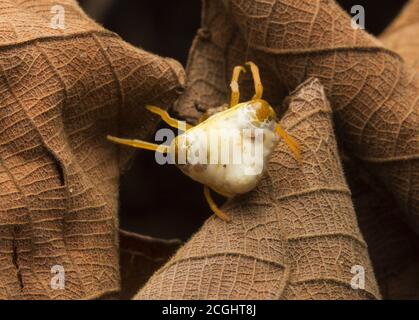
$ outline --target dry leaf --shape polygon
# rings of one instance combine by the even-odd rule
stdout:
[[[87,17],[73,0],[59,1],[65,11],[65,29],[51,29],[52,7],[57,2],[50,0],[0,1],[1,26],[0,35],[1,54],[0,59],[0,197],[0,298],[27,299],[96,298],[120,289],[118,242],[118,222],[117,213],[119,162],[124,163],[127,155],[119,155],[118,148],[104,140],[107,133],[144,137],[155,127],[155,120],[142,108],[146,102],[168,107],[177,96],[183,82],[183,71],[179,64],[169,59],[164,59],[135,48],[122,41],[117,35],[105,30]],[[65,290],[51,289],[51,268],[56,265],[63,266],[65,273]]]
[[[391,194],[378,185],[366,170],[362,168],[361,164],[346,159],[344,165],[349,184],[353,193],[353,200],[356,209],[361,230],[368,245],[376,276],[383,298],[392,299],[417,299],[419,290],[419,273],[418,236],[411,231],[404,222],[400,220],[400,210]],[[417,20],[410,18],[419,17],[419,4],[418,0],[411,0],[400,15],[383,35],[383,41],[390,49],[394,49],[402,55],[406,62],[418,66],[415,61],[419,47],[419,42],[415,43],[417,37],[412,37],[412,32],[419,36],[419,23],[414,24]],[[413,42],[403,40],[413,38]]]
[[[418,72],[419,70],[419,8],[419,0],[410,0],[397,18],[387,29],[381,37],[381,39],[387,47],[397,52],[405,59],[406,63],[411,64]],[[400,256],[400,261],[406,261],[406,266],[399,272],[387,278],[382,285],[382,294],[392,299],[419,299],[419,259],[418,248],[419,240],[417,235],[412,235],[408,230],[403,230],[398,236],[394,235],[393,239],[398,238],[410,239],[410,252],[405,252],[404,256]],[[406,245],[399,245],[390,252],[404,251]],[[381,240],[385,239],[388,235],[382,234]],[[381,202],[385,203],[382,198],[377,200]],[[395,225],[392,224],[393,230]]]
[[[368,249],[374,269],[375,275],[384,299],[418,298],[419,289],[419,261],[416,234],[400,218],[400,210],[392,195],[380,186],[376,184],[373,178],[359,163],[344,159],[344,170],[352,193],[352,197],[362,235],[368,245]],[[407,273],[411,281],[400,282],[399,279],[405,279]]]
[[[217,217],[211,217],[191,240],[162,268],[154,275],[135,298],[140,299],[361,299],[380,297],[367,252],[367,248],[359,230],[348,187],[343,174],[335,139],[331,117],[331,110],[319,80],[309,79],[289,99],[289,109],[280,124],[299,142],[302,149],[303,164],[296,162],[291,152],[283,142],[278,145],[269,164],[268,172],[258,187],[249,194],[234,199],[222,208],[232,217],[232,223],[226,223]],[[364,267],[366,276],[365,289],[351,289],[352,268],[357,265]]]
[[[336,114],[338,129],[343,142],[353,156],[361,160],[387,187],[395,197],[411,226],[419,233],[419,102],[417,98],[419,89],[419,76],[403,63],[398,55],[384,48],[379,41],[362,30],[352,28],[350,17],[333,1],[315,0],[272,0],[268,1],[254,0],[203,0],[203,25],[192,46],[188,68],[188,88],[175,109],[181,116],[193,122],[201,115],[197,110],[218,106],[227,101],[229,77],[234,66],[251,59],[260,66],[267,100],[274,105],[279,105],[288,92],[309,77],[318,77],[324,86]],[[251,82],[247,81],[242,87],[248,99],[251,93]]]
[[[380,38],[388,48],[396,51],[404,58],[406,62],[412,65],[417,70],[419,70],[419,0],[410,0],[405,6],[400,14],[397,18],[385,31]]]

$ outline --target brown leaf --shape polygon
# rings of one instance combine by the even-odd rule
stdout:
[[[417,70],[419,70],[419,16],[419,0],[410,0],[405,6],[400,14],[397,18],[385,31],[380,38],[387,47],[397,52],[404,58],[406,62],[412,65]]]
[[[417,299],[419,290],[419,257],[417,248],[418,238],[400,219],[400,211],[392,195],[376,183],[367,170],[363,169],[361,164],[345,159],[344,163],[346,175],[353,194],[353,200],[356,209],[361,230],[367,243],[376,276],[383,298],[392,299]],[[419,1],[413,0],[406,5],[401,14],[387,30],[382,37],[385,44],[391,49],[395,50],[401,54],[407,63],[416,64],[415,60],[419,49],[419,42],[415,44],[416,37],[412,36],[412,32],[416,29],[414,33],[419,34],[419,25],[413,17],[419,17]],[[410,38],[414,41],[403,41]]]
[[[345,158],[344,162],[344,169],[352,193],[352,197],[356,211],[359,224],[362,233],[368,246],[368,250],[372,261],[376,278],[383,298],[388,299],[396,299],[417,298],[419,290],[419,269],[415,266],[419,265],[417,242],[417,236],[400,218],[400,210],[392,195],[380,186],[376,184],[372,176],[358,163]],[[411,281],[403,280],[403,283],[398,279],[404,279],[408,276]]]
[[[234,199],[223,208],[232,218],[232,223],[227,223],[216,217],[210,218],[192,239],[161,269],[155,274],[135,298],[140,299],[360,299],[380,297],[367,252],[367,248],[359,230],[348,187],[344,177],[337,149],[331,118],[331,110],[320,82],[315,79],[309,79],[289,98],[289,109],[280,124],[299,142],[302,149],[303,164],[296,162],[291,152],[283,142],[278,145],[269,164],[268,172],[258,187],[249,194]],[[356,264],[365,267],[366,279],[365,289],[351,289],[352,269]]]
[[[146,137],[155,126],[155,121],[143,108],[144,103],[155,103],[168,108],[178,94],[183,82],[183,71],[179,64],[169,59],[164,59],[135,48],[122,41],[118,36],[102,28],[87,17],[73,0],[59,1],[65,10],[65,29],[53,29],[50,24],[53,14],[50,9],[57,2],[50,0],[1,1],[0,8],[2,19],[0,31],[0,197],[0,298],[27,299],[95,298],[120,289],[118,242],[118,164],[124,165],[128,154],[119,155],[118,147],[107,142],[105,136],[110,133],[131,137]],[[51,268],[56,265],[64,266],[65,273],[65,290],[51,289]]]
[[[191,121],[196,120],[200,115],[196,107],[207,108],[218,106],[227,101],[229,77],[234,66],[251,59],[260,66],[262,78],[265,85],[265,97],[272,105],[279,105],[287,93],[309,77],[316,77],[320,79],[336,113],[337,127],[344,143],[353,156],[361,160],[387,187],[395,197],[406,218],[414,229],[419,233],[419,102],[417,98],[419,89],[419,79],[417,74],[403,63],[398,55],[384,48],[379,41],[362,30],[352,28],[350,18],[334,1],[312,0],[273,0],[267,1],[255,0],[203,0],[203,25],[194,41],[188,66],[188,88],[176,107],[178,114]],[[252,94],[251,81],[242,84],[245,99]]]

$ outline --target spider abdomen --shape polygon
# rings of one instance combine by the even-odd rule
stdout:
[[[250,101],[214,115],[195,127],[178,136],[172,144],[172,150],[177,157],[176,163],[183,172],[194,180],[208,186],[219,193],[229,197],[248,192],[255,188],[265,172],[266,164],[279,139],[275,133],[276,117],[270,106],[265,118],[261,122],[259,108],[264,101]]]

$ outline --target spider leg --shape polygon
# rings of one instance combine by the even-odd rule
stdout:
[[[233,73],[230,85],[231,89],[230,107],[233,107],[239,103],[240,95],[239,87],[238,82],[240,75],[241,72],[246,72],[245,68],[242,66],[236,66],[233,71]]]
[[[162,120],[170,126],[181,130],[188,130],[192,128],[193,126],[185,122],[186,123],[186,127],[184,127],[180,124],[182,121],[173,118],[164,110],[160,108],[155,106],[147,105],[145,108],[149,111],[160,116]]]
[[[211,209],[218,217],[227,222],[231,222],[231,218],[226,214],[220,210],[214,201],[211,196],[210,189],[209,187],[205,185],[204,188],[204,195]]]
[[[160,145],[155,144],[140,140],[132,139],[124,139],[115,137],[108,135],[107,138],[110,141],[119,144],[129,146],[136,148],[142,149],[159,152],[160,153],[167,153],[169,152],[169,148],[168,146]]]
[[[250,66],[255,88],[255,94],[252,99],[254,100],[258,99],[262,99],[263,93],[263,86],[260,77],[259,69],[256,64],[250,61],[245,64],[249,66]]]
[[[278,123],[275,129],[279,136],[283,138],[285,142],[291,150],[293,152],[295,159],[301,162],[301,158],[300,149],[298,143],[281,128],[279,124]]]

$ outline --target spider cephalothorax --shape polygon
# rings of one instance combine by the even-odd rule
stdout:
[[[250,101],[239,103],[240,94],[238,84],[238,79],[241,72],[246,70],[241,65],[234,68],[231,84],[231,97],[230,106],[221,107],[219,112],[211,115],[205,114],[198,125],[194,126],[183,124],[184,133],[180,134],[171,142],[170,146],[162,146],[139,140],[122,139],[108,136],[108,139],[114,142],[135,147],[169,154],[173,158],[173,162],[188,176],[204,185],[204,194],[213,212],[224,220],[229,221],[229,217],[216,206],[210,195],[210,189],[227,197],[231,197],[248,192],[255,188],[264,174],[268,160],[281,136],[293,152],[296,158],[300,158],[298,144],[279,126],[275,111],[268,102],[262,99],[263,91],[258,68],[254,63],[248,62],[253,75],[255,86],[255,95]],[[159,115],[167,124],[178,129],[183,127],[179,121],[170,117],[165,110],[152,106],[145,106],[148,110]]]

